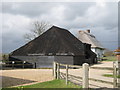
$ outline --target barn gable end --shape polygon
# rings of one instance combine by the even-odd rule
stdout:
[[[67,30],[65,29],[54,26],[53,26],[41,35],[33,40],[29,42],[23,46],[19,48],[11,53],[11,57],[18,58],[20,60],[30,62],[32,64],[36,63],[38,68],[42,66],[49,67],[53,66],[52,65],[52,62],[55,61],[62,63],[69,64],[75,64],[80,65],[85,62],[86,62],[86,58],[87,52],[89,55],[93,55],[89,53],[93,52],[88,48],[86,48],[84,43],[83,43],[79,40],[72,34]],[[91,58],[90,56],[89,58]]]

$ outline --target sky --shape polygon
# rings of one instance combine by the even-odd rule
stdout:
[[[35,20],[42,21],[46,21],[53,25],[59,26],[59,27],[67,29],[73,34],[74,34],[76,37],[79,30],[85,30],[90,29],[92,34],[95,35],[95,36],[100,43],[106,48],[110,49],[111,50],[115,50],[118,46],[118,3],[116,2],[2,2],[2,10],[0,10],[0,15],[2,15],[2,22],[0,19],[0,21],[2,24],[2,32],[0,32],[0,33],[2,36],[0,39],[1,41],[2,39],[2,51],[0,51],[1,52],[5,53],[9,53],[18,48],[24,45],[26,42],[24,38],[24,35],[30,31],[32,22],[37,21]]]

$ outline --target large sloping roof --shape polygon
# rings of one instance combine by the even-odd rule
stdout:
[[[57,55],[61,54],[72,55],[84,55],[84,47],[83,43],[79,40],[67,30],[65,29],[54,26],[53,26],[41,35],[28,43],[27,44],[12,52],[12,55],[22,56],[34,54],[35,55]]]
[[[78,35],[78,39],[84,43],[92,44],[91,45],[91,47],[96,48],[94,47],[99,48],[104,49],[104,48],[96,38],[96,37],[89,32],[90,31],[84,31],[80,30]]]

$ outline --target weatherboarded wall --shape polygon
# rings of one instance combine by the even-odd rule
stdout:
[[[68,64],[73,64],[73,56],[12,56],[13,58],[17,58],[19,60],[25,61],[30,63],[34,65],[32,66],[35,67],[35,63],[36,63],[36,67],[39,68],[51,68],[53,64],[53,60],[54,61],[61,63]]]
[[[54,59],[56,62],[66,64],[72,64],[70,65],[74,64],[73,60],[73,56],[55,56]]]
[[[72,57],[74,58],[74,65],[83,65],[81,64],[85,63],[85,57],[83,56],[76,56]]]

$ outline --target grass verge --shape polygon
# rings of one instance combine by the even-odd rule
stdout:
[[[39,83],[31,85],[21,86],[13,88],[9,88],[11,90],[24,90],[28,88],[80,88],[78,89],[82,88],[82,87],[74,84],[70,82],[69,81],[67,86],[65,83],[65,80],[51,80],[53,81],[42,82],[44,83]],[[8,90],[8,88],[3,88],[2,90]]]
[[[101,58],[104,60],[102,61],[116,61],[116,59],[117,61],[116,56],[109,56]]]
[[[114,78],[112,77],[114,77],[113,74],[103,74],[103,76],[108,77]],[[117,78],[120,78],[120,76],[117,76]]]

